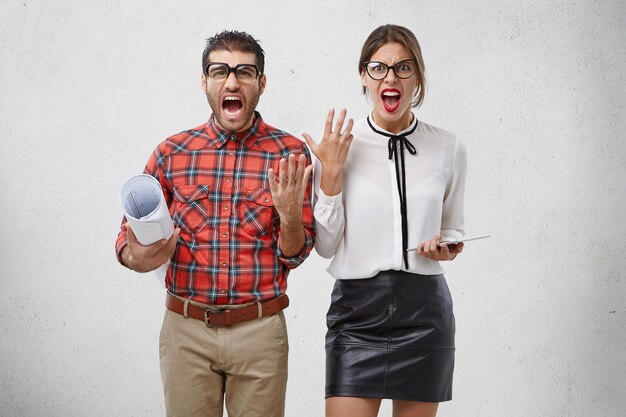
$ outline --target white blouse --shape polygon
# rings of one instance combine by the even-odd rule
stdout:
[[[315,249],[324,258],[333,258],[328,268],[329,273],[336,279],[348,279],[369,278],[384,270],[402,270],[417,274],[434,275],[446,272],[438,262],[419,255],[414,251],[408,253],[409,269],[404,268],[402,249],[402,228],[399,195],[394,161],[388,159],[388,138],[371,130],[366,117],[355,123],[352,130],[354,138],[344,167],[342,192],[335,196],[327,196],[320,189],[321,164],[316,160],[314,213],[317,230]],[[429,240],[437,233],[441,233],[442,239],[463,237],[464,233],[463,204],[465,179],[467,166],[465,146],[453,134],[422,122],[414,118],[414,122],[400,134],[411,130],[418,123],[416,130],[406,138],[416,147],[417,154],[413,155],[404,149],[406,181],[408,232],[408,248],[416,248],[419,242]],[[377,130],[387,132],[375,124],[370,116],[370,121]]]

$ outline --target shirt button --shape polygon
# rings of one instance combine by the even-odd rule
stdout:
[[[233,157],[234,155],[233,151],[232,153],[231,151],[228,155],[228,156]]]
[[[231,181],[231,178],[227,178],[226,181],[228,183],[232,182]]]
[[[224,205],[223,208],[224,210],[228,210],[229,206],[228,205]]]
[[[226,262],[222,262],[222,266],[225,267],[227,266],[227,263]]]
[[[222,236],[224,238],[226,238],[228,236],[227,233],[223,233]]]
[[[268,196],[267,198],[266,196],[264,199],[264,202],[268,202],[269,200]]]

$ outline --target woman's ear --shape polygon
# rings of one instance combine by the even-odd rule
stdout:
[[[365,71],[362,71],[360,75],[361,75],[361,79],[363,87],[367,87],[367,76]]]

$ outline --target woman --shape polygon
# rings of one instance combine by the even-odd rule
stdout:
[[[462,243],[449,247],[439,241],[463,236],[463,202],[466,162],[464,146],[453,134],[420,121],[410,109],[423,103],[425,91],[424,65],[419,44],[411,30],[395,25],[384,25],[373,31],[362,48],[359,65],[363,88],[373,107],[369,116],[354,123],[351,118],[344,127],[346,111],[342,110],[333,129],[334,110],[329,111],[322,139],[317,143],[306,133],[305,139],[317,158],[316,181],[317,201],[314,210],[317,226],[316,248],[321,257],[334,257],[328,269],[336,280],[327,317],[326,356],[326,416],[377,416],[382,398],[392,399],[394,417],[436,416],[438,402],[450,400],[454,359],[454,319],[450,294],[439,261],[451,260],[464,249]]]

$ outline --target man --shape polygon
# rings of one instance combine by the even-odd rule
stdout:
[[[160,357],[167,415],[184,417],[205,416],[222,416],[224,396],[229,417],[284,416],[288,346],[283,309],[289,304],[285,292],[289,270],[301,264],[314,247],[314,226],[311,205],[310,156],[302,141],[266,124],[255,109],[267,83],[264,68],[264,51],[254,38],[244,32],[224,31],[207,40],[203,54],[201,83],[213,113],[207,123],[172,136],[159,145],[149,159],[144,172],[153,176],[160,182],[176,228],[171,238],[148,246],[140,245],[129,225],[124,223],[116,243],[118,259],[124,266],[139,272],[150,272],[171,259],[166,278],[167,307],[160,339]]]

